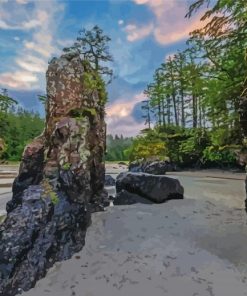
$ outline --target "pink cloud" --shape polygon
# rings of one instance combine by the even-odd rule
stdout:
[[[127,34],[127,40],[131,42],[144,38],[149,35],[153,30],[153,24],[151,23],[145,26],[137,27],[136,25],[132,24],[127,25],[125,28],[125,30]]]
[[[145,128],[144,123],[140,123],[136,122],[134,118],[130,116],[127,116],[127,117],[115,119],[113,120],[109,123],[107,121],[107,134],[109,134],[116,135],[114,134],[122,135],[130,137],[135,136],[139,134],[141,130]]]
[[[184,18],[188,10],[188,6],[185,1],[175,0],[132,0],[138,5],[147,5],[153,13],[155,17],[154,21],[147,26],[141,26],[137,24],[130,24],[130,28],[126,27],[127,39],[132,42],[146,37],[152,34],[157,42],[164,45],[174,43],[180,40],[185,39],[189,36],[189,33],[195,29],[203,26],[203,22],[200,22],[200,15],[196,18],[188,20]]]
[[[36,75],[32,74],[31,72],[25,71],[17,71],[15,72],[8,72],[0,74],[0,84],[11,88],[28,89],[35,83],[37,83],[38,79]]]
[[[144,100],[146,96],[142,93],[133,95],[133,97],[126,101],[126,99],[122,98],[107,106],[106,111],[106,115],[107,128],[108,128],[107,132],[110,134],[122,134],[126,136],[134,136],[138,134],[140,130],[144,128],[144,123],[139,123],[133,118],[132,113],[134,108],[136,104]]]

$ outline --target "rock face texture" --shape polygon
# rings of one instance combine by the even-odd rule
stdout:
[[[117,196],[114,204],[120,204],[120,200],[124,200],[124,191],[129,192],[125,199],[130,199],[132,204],[134,199],[135,202],[135,196],[128,194],[134,194],[153,202],[157,203],[161,203],[167,201],[171,199],[183,199],[184,190],[179,181],[175,179],[170,178],[163,176],[159,176],[141,173],[137,173],[125,172],[127,173],[122,173],[117,177],[116,184]]]
[[[104,190],[104,175],[105,171],[103,159],[105,148],[104,102],[97,86],[98,76],[76,55],[67,54],[53,60],[48,67],[47,76],[47,112],[45,132],[26,147],[18,176],[13,184],[13,197],[7,206],[8,215],[0,230],[0,295],[15,295],[18,291],[30,289],[38,279],[44,276],[47,270],[55,261],[69,258],[83,247],[86,229],[90,221],[90,212],[92,208],[101,208],[105,197]]]
[[[152,201],[141,196],[137,194],[129,192],[129,191],[123,189],[119,192],[118,192],[116,196],[113,200],[113,204],[117,206],[118,205],[130,205],[138,203],[145,204],[153,204],[153,201]]]
[[[174,165],[173,165],[167,161],[153,160],[142,160],[138,161],[135,161],[129,164],[129,171],[132,172],[140,172],[157,175],[164,175],[169,171],[175,171],[176,169]]]
[[[115,186],[116,182],[114,178],[110,175],[106,174],[105,177],[105,186]]]

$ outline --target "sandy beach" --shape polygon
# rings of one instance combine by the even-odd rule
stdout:
[[[247,295],[247,256],[246,252],[247,236],[246,215],[245,210],[223,207],[215,202],[207,201],[196,201],[191,198],[179,201],[171,201],[165,204],[157,205],[147,205],[121,206],[109,208],[105,212],[93,214],[92,224],[87,231],[86,244],[82,251],[68,261],[57,263],[48,273],[46,277],[38,282],[36,287],[23,295],[28,296],[41,296],[45,295],[60,296],[68,296],[72,295],[83,296],[138,296],[149,295],[160,296],[164,295],[175,296],[238,296]]]
[[[36,287],[21,295],[28,296],[41,296],[45,295],[58,296],[161,296],[242,296],[247,295],[247,255],[246,251],[247,239],[247,218],[244,206],[244,174],[231,174],[217,171],[213,172],[185,172],[169,173],[169,177],[178,178],[185,189],[185,200],[174,200],[163,204],[120,206],[109,207],[103,212],[92,214],[92,224],[88,229],[84,248],[67,261],[56,263],[48,272],[46,277],[37,282]],[[115,177],[119,172],[125,170],[125,166],[107,165],[107,172]],[[108,187],[109,192],[114,193],[114,187]]]

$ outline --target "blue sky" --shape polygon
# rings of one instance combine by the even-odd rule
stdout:
[[[100,0],[96,1],[76,0],[63,1],[59,0],[0,0],[0,87],[9,89],[9,93],[15,98],[26,108],[41,111],[42,107],[37,100],[37,94],[45,93],[45,74],[47,67],[47,62],[54,56],[59,56],[62,48],[71,45],[76,38],[79,30],[83,27],[90,28],[97,24],[111,37],[110,49],[114,59],[113,67],[116,78],[108,88],[109,100],[107,107],[107,114],[108,132],[114,134],[135,135],[144,127],[140,112],[140,103],[144,98],[143,91],[147,83],[151,81],[155,69],[170,55],[184,48],[188,33],[199,26],[199,16],[188,20],[184,18],[189,5],[188,0]]]

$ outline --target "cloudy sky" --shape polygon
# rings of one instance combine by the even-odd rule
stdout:
[[[8,89],[11,96],[15,98],[26,108],[41,111],[42,107],[37,99],[37,94],[45,94],[45,75],[48,60],[60,54],[62,48],[71,45],[77,36],[78,30],[83,27],[90,28],[97,24],[112,38],[110,46],[114,61],[113,67],[116,78],[108,88],[109,100],[107,107],[107,114],[108,132],[114,134],[135,135],[144,127],[140,108],[141,102],[144,98],[143,91],[147,83],[151,81],[154,70],[170,55],[178,49],[183,49],[189,32],[199,26],[199,18],[195,17],[190,20],[184,18],[189,6],[189,0],[102,0],[95,1],[77,0],[0,0],[0,87]]]

